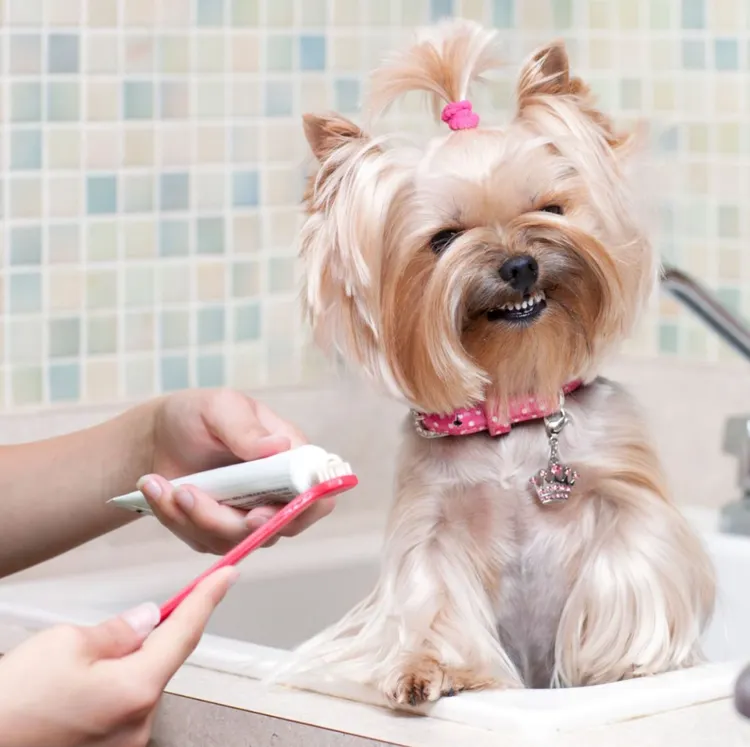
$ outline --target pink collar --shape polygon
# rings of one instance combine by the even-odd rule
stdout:
[[[510,432],[513,425],[524,422],[542,419],[558,412],[560,408],[559,403],[545,404],[533,397],[510,401],[509,414],[503,417],[492,414],[484,403],[471,408],[462,408],[448,414],[424,414],[413,410],[413,416],[418,433],[427,438],[470,435],[486,431],[492,436],[504,435]],[[581,386],[582,381],[575,381],[563,386],[563,394],[570,394]]]

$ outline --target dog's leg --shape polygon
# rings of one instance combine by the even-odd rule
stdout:
[[[466,690],[495,686],[519,686],[520,680],[511,661],[498,640],[492,602],[497,590],[503,558],[489,489],[483,486],[461,487],[426,484],[412,473],[402,476],[391,515],[380,579],[374,592],[339,623],[303,646],[299,652],[304,670],[314,668],[374,686],[394,705],[415,705]]]
[[[700,542],[683,517],[665,497],[653,455],[634,448],[627,454],[613,455],[607,471],[594,481],[587,498],[590,521],[579,562],[571,570],[572,589],[562,613],[556,639],[555,672],[558,685],[573,686],[606,683],[689,666],[700,659],[699,642],[701,632],[713,609],[715,583],[711,564]],[[631,458],[638,450],[644,458]]]

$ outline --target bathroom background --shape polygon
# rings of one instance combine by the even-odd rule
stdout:
[[[660,205],[658,242],[663,256],[709,284],[732,309],[750,314],[750,253],[742,249],[750,234],[750,191],[750,3],[743,0],[235,0],[0,0],[0,310],[0,407],[6,411],[65,403],[118,402],[194,385],[250,388],[317,383],[326,371],[298,318],[295,249],[306,155],[299,119],[304,111],[334,108],[356,118],[365,74],[414,27],[454,13],[497,27],[507,42],[509,69],[494,81],[480,110],[484,121],[501,121],[509,115],[517,62],[535,46],[557,36],[567,40],[576,70],[592,83],[603,107],[624,122],[641,115],[652,122],[652,139],[671,179]],[[733,356],[674,303],[660,299],[627,354],[713,361]],[[394,114],[408,126],[428,126],[411,101]]]

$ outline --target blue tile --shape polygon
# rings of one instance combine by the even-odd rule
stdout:
[[[206,217],[197,219],[196,226],[196,253],[202,255],[223,254],[225,250],[225,230],[223,218],[215,217]]]
[[[432,22],[436,22],[442,19],[453,16],[454,11],[453,0],[430,0],[430,14]]]
[[[197,361],[197,382],[199,387],[220,387],[225,385],[224,357],[220,355],[200,355]]]
[[[137,81],[124,82],[123,95],[123,109],[125,119],[137,120],[150,119],[153,117],[154,106],[153,102],[154,96],[154,91],[153,84],[149,82]]]
[[[42,303],[41,292],[41,272],[32,272],[34,273],[11,274],[9,281],[10,287],[10,309],[11,313],[26,313],[37,312],[41,310]]]
[[[47,120],[56,122],[67,121],[75,121],[79,119],[79,87],[78,83],[50,83],[47,87]]]
[[[203,26],[219,26],[223,24],[225,16],[224,11],[224,0],[197,0],[196,16],[198,25]]]
[[[703,41],[693,40],[687,40],[682,42],[682,68],[695,70],[705,68],[706,62],[705,45]]]
[[[255,170],[245,172],[237,172],[233,174],[233,205],[236,207],[246,207],[257,206],[259,203],[259,183],[258,174]]]
[[[173,220],[171,221],[162,221],[160,225],[159,234],[159,254],[163,257],[187,256],[189,252],[189,229],[187,220]]]
[[[300,36],[300,66],[302,70],[315,71],[325,70],[326,64],[326,39],[322,36]]]
[[[338,79],[334,81],[335,103],[335,109],[342,113],[352,113],[358,111],[360,104],[360,82],[355,79]]]
[[[117,210],[117,180],[115,176],[89,176],[87,179],[87,213],[90,215],[98,215],[115,213]]]
[[[234,337],[237,342],[244,341],[259,340],[261,332],[261,311],[258,304],[250,304],[240,306],[235,309],[234,320]]]
[[[42,88],[40,83],[13,83],[11,86],[11,120],[15,122],[37,122],[41,120],[42,112]]]
[[[212,307],[208,308],[199,309],[198,314],[198,344],[213,344],[223,342],[225,335],[225,313],[223,307]]]
[[[189,369],[187,356],[163,356],[160,362],[160,390],[166,392],[180,390],[188,388],[189,384]]]
[[[25,226],[23,227],[16,227],[11,230],[10,237],[10,264],[14,266],[23,265],[40,265],[42,258],[42,230],[41,226]]]
[[[493,22],[496,27],[505,28],[511,28],[514,26],[515,4],[514,0],[494,0],[493,5]]]
[[[48,325],[49,335],[49,353],[50,357],[72,357],[80,355],[81,345],[81,323],[80,318],[74,317],[69,318],[55,319],[50,320]]]
[[[679,128],[674,126],[667,129],[659,135],[657,145],[658,143],[658,149],[663,152],[674,152],[678,150],[679,146]]]
[[[13,130],[11,137],[11,168],[15,170],[35,170],[41,168],[42,156],[42,136],[40,130]]]
[[[720,39],[716,39],[714,43],[714,50],[715,66],[717,70],[737,70],[739,66],[739,51],[737,39],[725,38]]]
[[[741,293],[738,288],[725,286],[717,288],[717,295],[720,302],[730,310],[734,314],[742,314],[742,302]]]
[[[80,365],[75,363],[68,364],[54,364],[50,365],[49,374],[49,385],[50,399],[54,402],[79,400],[80,394]]]
[[[188,209],[189,205],[189,178],[187,173],[175,173],[171,174],[163,174],[160,178],[160,209],[163,211],[175,211]]]
[[[79,72],[79,39],[78,35],[70,34],[50,34],[48,41],[48,72],[54,74],[70,74]]]
[[[292,116],[293,112],[293,89],[291,81],[267,81],[265,88],[265,112],[267,116],[275,117]]]
[[[686,29],[701,29],[705,28],[705,0],[682,0],[682,26]]]

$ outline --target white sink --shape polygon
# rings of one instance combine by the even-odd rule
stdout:
[[[730,697],[737,672],[750,658],[750,598],[747,581],[750,571],[750,540],[716,534],[714,512],[699,512],[690,518],[700,527],[717,569],[720,587],[718,612],[704,642],[710,664],[651,678],[588,688],[472,693],[441,701],[425,710],[431,717],[505,734],[512,732],[538,736],[616,723]],[[253,679],[261,678],[288,655],[288,650],[339,617],[370,590],[376,578],[380,539],[374,532],[322,540],[311,537],[283,543],[269,551],[256,554],[243,565],[243,576],[216,612],[190,663],[206,669],[237,674]],[[206,556],[197,556],[188,562],[159,564],[99,574],[79,575],[0,587],[0,630],[30,631],[63,620],[85,623],[97,621],[147,599],[164,600],[211,562]],[[381,702],[375,693],[340,682],[316,683],[310,689],[374,704]]]

